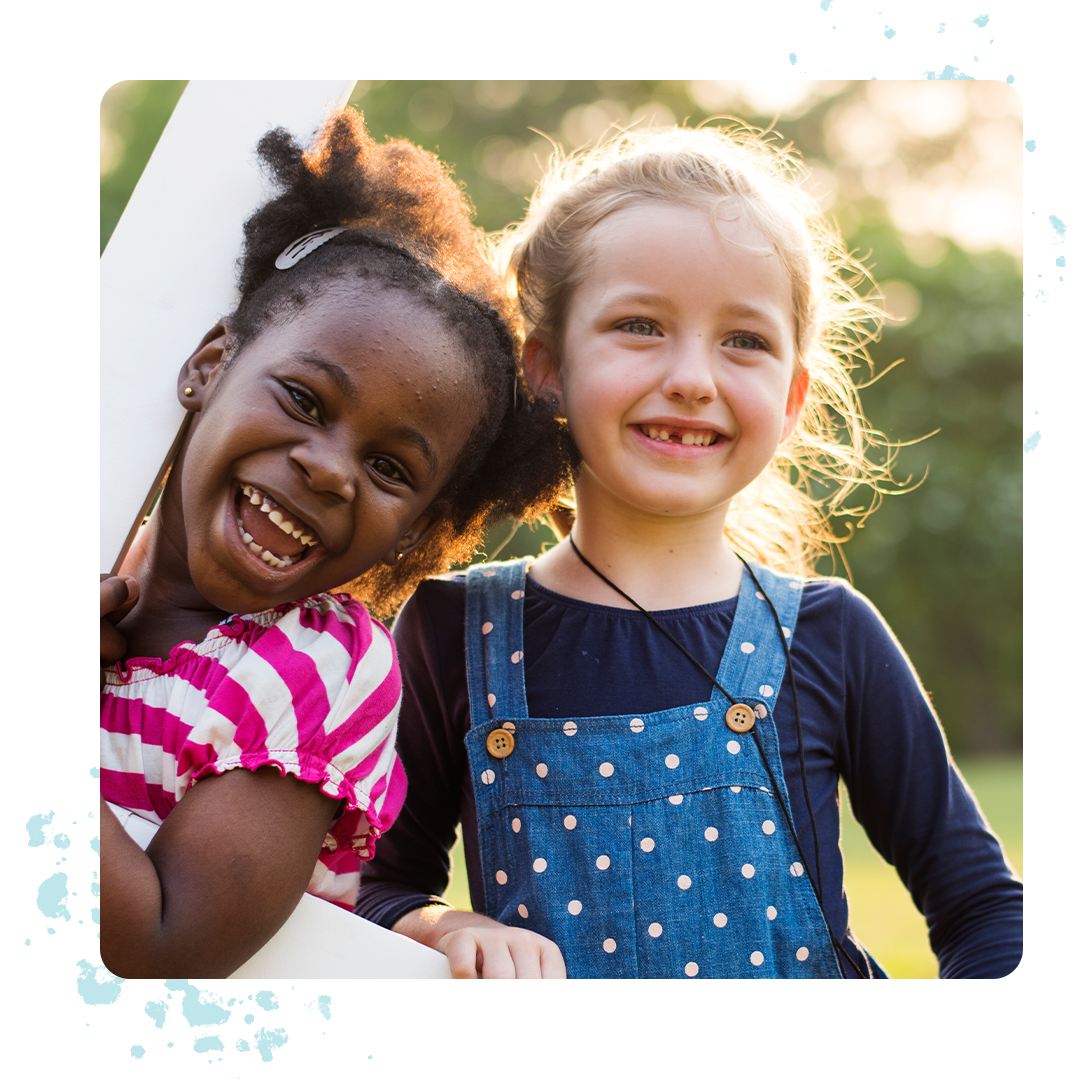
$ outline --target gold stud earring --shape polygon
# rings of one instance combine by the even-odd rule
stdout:
[[[400,562],[404,557],[405,553],[402,551],[396,551],[396,561]]]
[[[190,397],[193,393],[193,389],[189,386],[184,389],[184,395]]]

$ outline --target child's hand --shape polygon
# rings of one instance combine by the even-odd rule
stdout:
[[[446,954],[454,978],[565,979],[566,971],[561,952],[554,942],[526,929],[509,927],[479,914],[441,907],[429,907],[415,910],[402,917],[394,926],[394,930]]]
[[[138,598],[139,588],[138,582],[135,578],[127,576],[121,577],[103,574],[100,578],[100,657],[102,665],[110,665],[122,659],[126,650],[126,641],[114,624],[131,610]]]
[[[454,978],[551,979],[566,979],[566,971],[561,952],[555,943],[531,931],[496,923],[492,926],[472,926],[452,931],[439,940],[436,947],[446,955]]]

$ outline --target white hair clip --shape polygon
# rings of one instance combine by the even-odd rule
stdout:
[[[289,269],[313,251],[334,237],[347,230],[349,226],[338,226],[314,231],[303,236],[288,246],[275,260],[275,268],[282,270]]]

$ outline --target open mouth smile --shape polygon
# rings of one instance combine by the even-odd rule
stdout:
[[[662,425],[642,424],[637,427],[647,438],[654,441],[678,443],[685,446],[712,446],[720,436],[718,432],[713,430],[681,428]]]
[[[278,504],[267,494],[248,484],[242,484],[236,498],[236,522],[241,539],[247,548],[269,566],[279,568],[292,566],[301,560],[320,542],[313,528]]]

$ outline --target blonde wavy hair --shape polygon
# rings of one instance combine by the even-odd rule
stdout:
[[[798,370],[809,372],[809,392],[799,424],[761,475],[732,501],[724,531],[730,543],[744,554],[781,571],[811,575],[819,558],[844,540],[874,510],[893,485],[889,469],[896,449],[864,418],[852,373],[860,363],[872,364],[865,347],[877,337],[884,317],[869,273],[846,249],[837,230],[822,214],[803,186],[809,173],[793,152],[768,134],[737,123],[727,127],[669,128],[619,133],[595,147],[566,156],[556,149],[523,221],[496,236],[496,257],[517,297],[527,332],[541,336],[558,358],[570,300],[589,270],[590,232],[598,222],[625,207],[656,199],[708,212],[714,221],[740,218],[758,229],[791,275]],[[866,506],[845,505],[852,492],[862,486],[870,492]],[[832,527],[835,519],[847,519],[846,535],[837,536]]]

